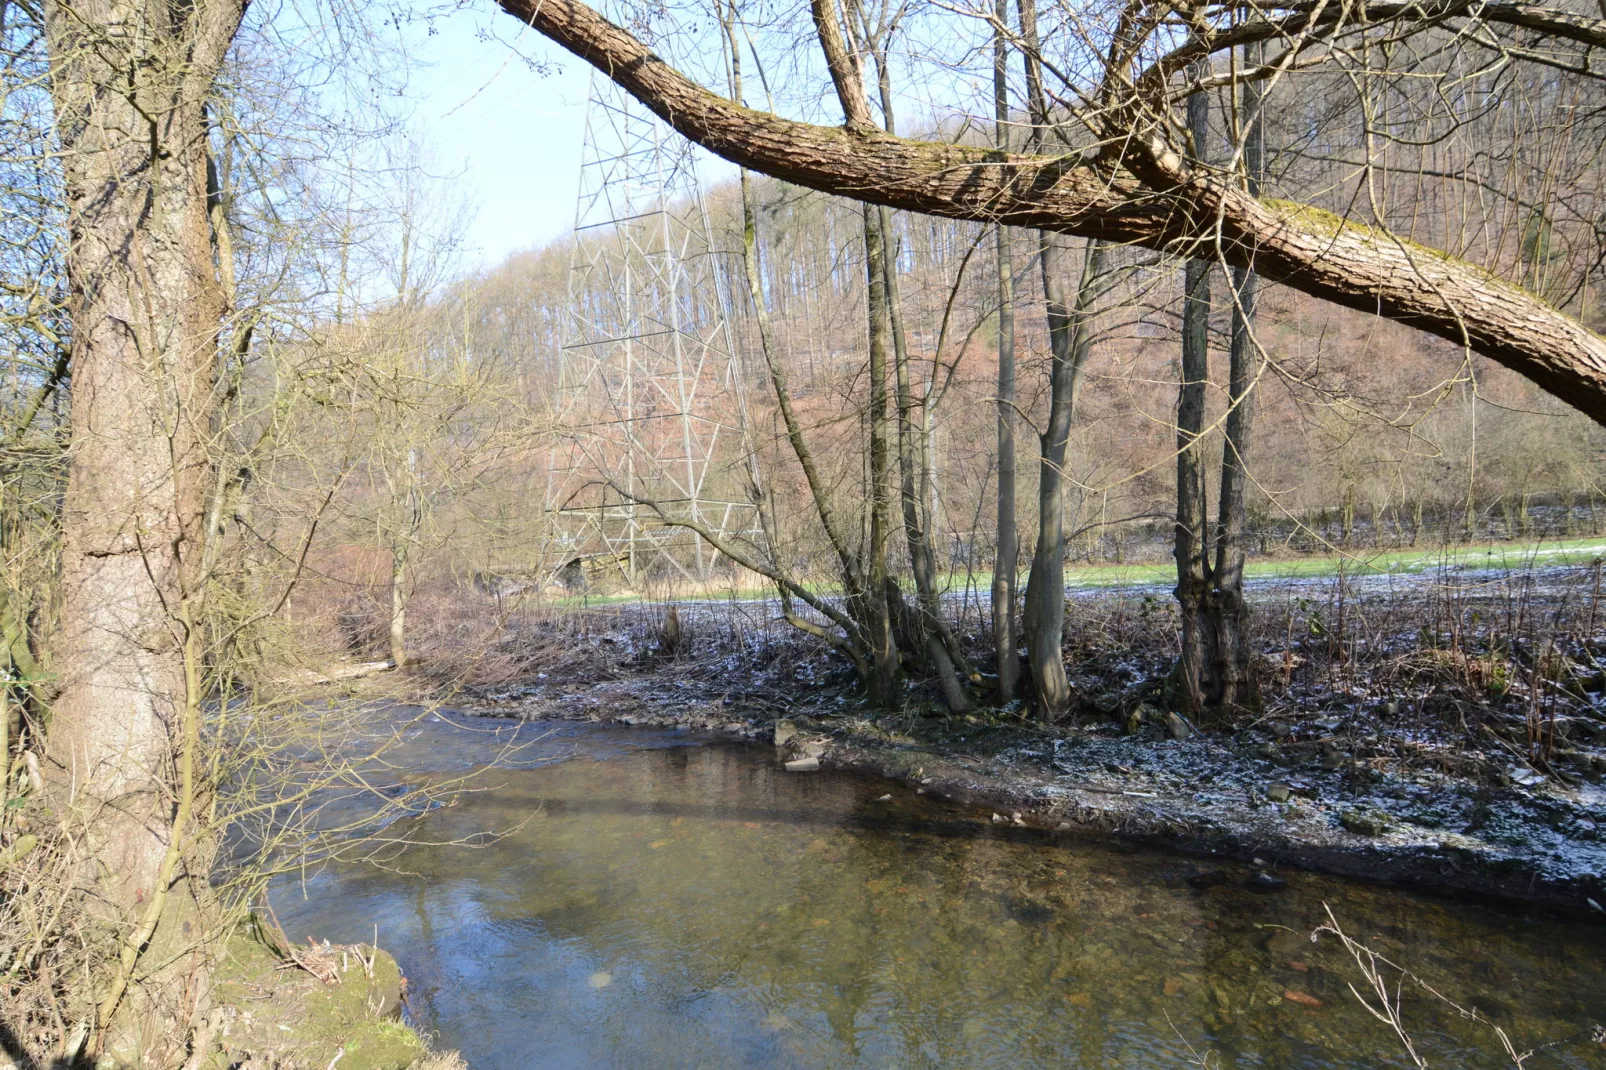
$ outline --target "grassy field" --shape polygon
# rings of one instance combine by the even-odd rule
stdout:
[[[1584,564],[1606,557],[1606,537],[1524,543],[1518,542],[1475,544],[1430,549],[1340,552],[1250,560],[1245,571],[1249,579],[1289,579],[1337,576],[1341,571],[1350,576],[1421,574],[1441,569],[1504,570]],[[1067,589],[1112,588],[1173,583],[1175,575],[1174,566],[1168,562],[1126,565],[1067,565],[1066,578]],[[714,599],[721,600],[760,600],[773,597],[773,589],[757,582],[739,587],[713,585],[693,591],[688,584],[675,591],[602,595],[560,600],[558,604],[600,606],[650,601]],[[980,592],[990,588],[991,572],[949,573],[943,579],[946,590],[958,592],[968,586]],[[826,596],[839,592],[836,585],[812,584],[809,589]]]
[[[1250,560],[1245,573],[1251,579],[1272,579],[1332,576],[1342,571],[1351,575],[1419,574],[1444,568],[1504,570],[1589,563],[1606,555],[1606,539],[1593,538],[1532,543],[1503,543],[1436,548],[1429,550],[1402,550],[1304,555],[1291,558]],[[1174,564],[1169,563],[1141,565],[1069,566],[1066,571],[1067,587],[1107,587],[1172,582],[1175,576]]]

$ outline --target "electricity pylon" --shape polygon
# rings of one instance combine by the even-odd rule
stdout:
[[[703,538],[664,520],[693,520],[720,534],[748,532],[755,524],[744,384],[731,339],[726,294],[701,196],[692,145],[604,76],[593,75],[587,109],[569,280],[569,324],[560,356],[555,421],[560,440],[550,467],[548,497],[566,559],[611,557],[633,582],[644,573],[678,572],[689,578],[706,579],[715,555]]]

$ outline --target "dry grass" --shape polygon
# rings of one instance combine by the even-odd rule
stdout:
[[[81,1044],[94,1006],[83,978],[98,976],[116,949],[113,934],[97,928],[77,879],[78,853],[74,840],[47,820],[28,786],[0,815],[0,843],[9,855],[32,840],[34,847],[0,872],[0,1019],[0,1049],[21,1065],[46,1065],[65,1056],[75,1042]]]

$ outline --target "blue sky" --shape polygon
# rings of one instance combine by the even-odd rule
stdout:
[[[469,8],[432,22],[434,33],[410,32],[409,53],[415,65],[408,87],[414,132],[429,153],[433,173],[455,176],[454,191],[474,209],[461,266],[467,270],[495,264],[513,252],[541,245],[568,232],[573,220],[589,69],[529,31],[523,31],[507,16]],[[532,71],[525,57],[546,62],[545,72]],[[497,36],[483,40],[488,29]]]
[[[566,235],[573,226],[590,67],[493,8],[465,8],[431,21],[432,33],[419,23],[406,30],[407,50],[413,67],[408,86],[413,132],[428,153],[431,173],[454,177],[453,190],[474,210],[459,265],[465,272],[492,266],[514,253]],[[702,153],[698,168],[705,183],[734,169]]]

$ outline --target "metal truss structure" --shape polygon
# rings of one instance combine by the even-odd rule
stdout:
[[[702,537],[667,520],[693,521],[721,534],[745,533],[755,525],[744,385],[732,342],[727,296],[701,195],[692,146],[604,76],[593,75],[588,103],[569,281],[569,324],[560,356],[555,417],[560,438],[549,467],[548,497],[564,562],[604,559],[617,564],[633,587],[644,574],[706,579],[717,555]]]

